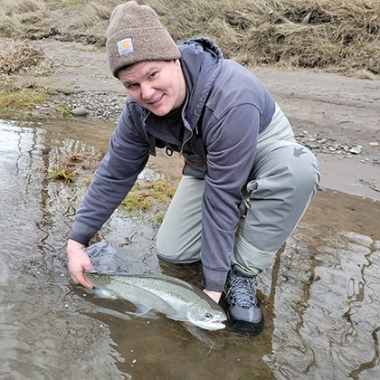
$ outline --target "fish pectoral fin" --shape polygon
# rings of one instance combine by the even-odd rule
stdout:
[[[106,308],[98,306],[96,311],[100,313],[108,315],[125,320],[130,321],[131,319],[129,316],[124,313]]]
[[[135,312],[131,312],[127,313],[135,316],[138,317],[140,317],[154,319],[160,318],[159,317],[154,310],[153,310],[149,307],[145,305],[135,305],[136,306],[136,310]]]
[[[94,287],[92,290],[90,290],[93,294],[95,298],[101,298],[117,300],[117,296],[114,293],[107,290]]]
[[[197,339],[205,344],[210,348],[217,350],[221,350],[224,346],[224,342],[218,340],[208,331],[195,326],[188,323],[184,324],[186,323],[183,324],[186,330]]]
[[[177,313],[178,314],[167,314],[166,317],[173,320],[185,322],[188,320],[182,315]]]

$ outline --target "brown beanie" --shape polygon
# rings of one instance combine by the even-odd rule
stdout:
[[[144,61],[161,60],[170,60],[180,58],[180,53],[177,46],[169,34],[166,28],[160,23],[159,18],[153,9],[145,5],[139,6],[136,1],[130,1],[116,7],[111,14],[109,26],[107,30],[107,39],[106,46],[110,68],[114,76],[118,77],[118,71],[129,65]]]

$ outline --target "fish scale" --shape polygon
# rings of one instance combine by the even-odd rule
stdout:
[[[117,298],[126,300],[138,306],[144,306],[145,308],[152,309],[165,315],[169,318],[186,322],[207,330],[217,330],[226,327],[223,323],[227,318],[222,308],[203,292],[190,284],[184,281],[165,275],[141,274],[117,274],[85,273],[86,278],[98,289],[104,292],[109,298]]]

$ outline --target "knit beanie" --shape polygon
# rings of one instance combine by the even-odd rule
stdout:
[[[118,72],[125,67],[139,62],[157,60],[157,61],[177,59],[181,56],[177,46],[164,26],[160,23],[159,18],[155,11],[146,5],[139,6],[136,1],[129,1],[116,7],[111,14],[109,26],[107,30],[107,37],[106,48],[108,56],[109,65],[114,76],[118,78]]]

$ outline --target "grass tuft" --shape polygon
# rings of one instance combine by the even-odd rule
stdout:
[[[25,73],[38,66],[47,59],[43,51],[39,48],[34,46],[28,42],[10,41],[2,44],[0,52],[0,73],[8,75],[18,73],[16,74]]]
[[[121,204],[119,208],[133,214],[142,211],[152,211],[156,213],[155,220],[155,224],[160,224],[164,218],[159,212],[159,210],[165,209],[168,205],[173,197],[176,189],[162,179],[161,179],[154,181],[146,181],[148,182],[140,181],[136,182],[131,190]]]
[[[46,178],[52,180],[63,180],[69,182],[73,182],[77,174],[75,170],[70,169],[66,167],[62,167],[58,165],[55,168],[48,171]]]

